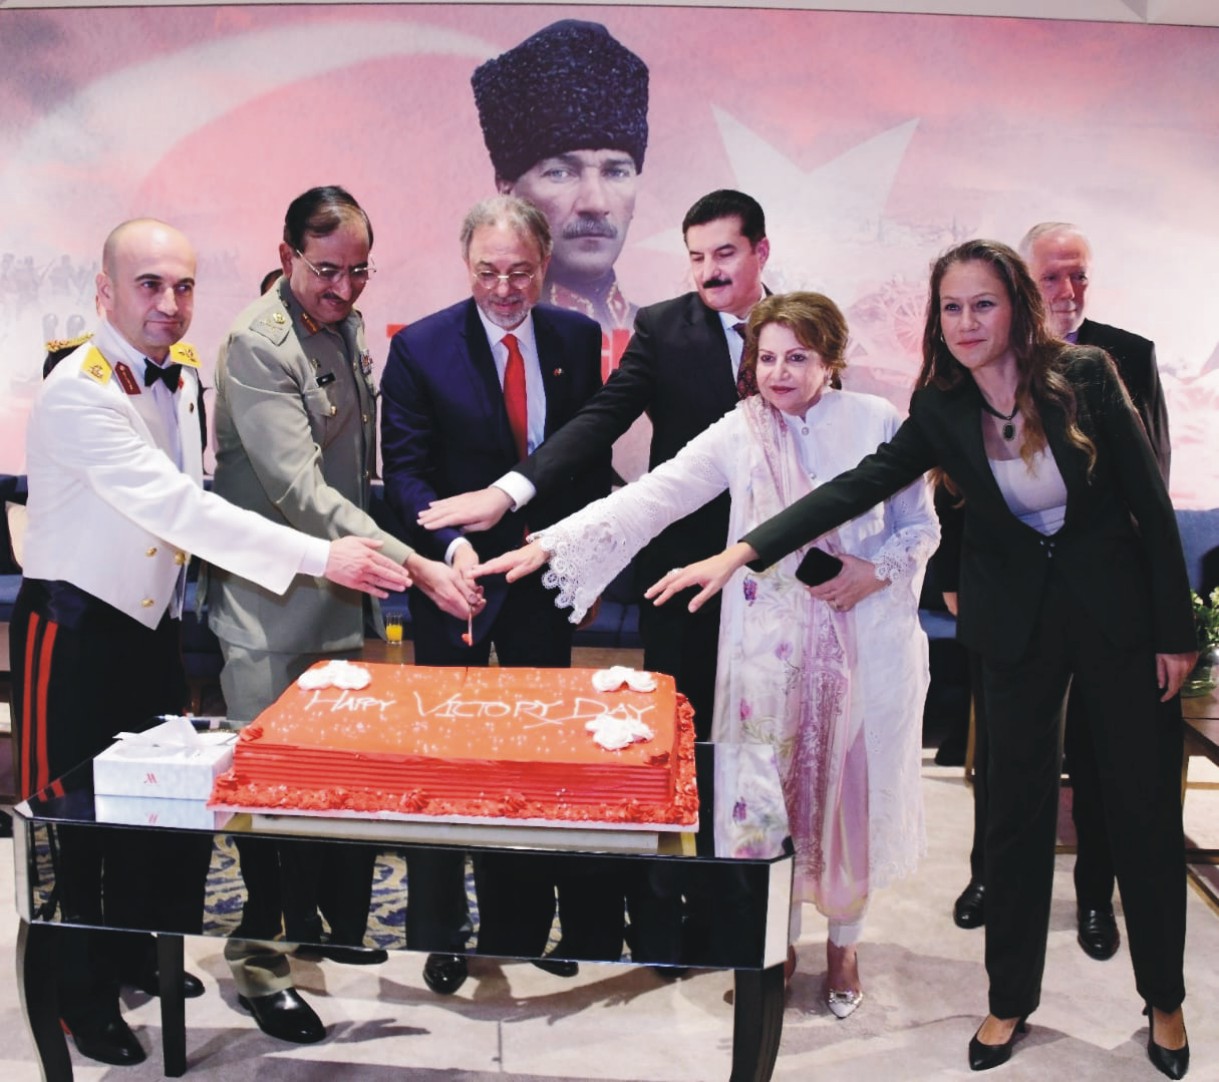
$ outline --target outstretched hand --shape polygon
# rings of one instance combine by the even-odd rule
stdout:
[[[330,542],[324,577],[339,585],[359,590],[381,599],[387,598],[389,591],[401,591],[412,584],[412,579],[404,567],[377,551],[382,545],[382,541],[349,535]]]
[[[475,567],[472,572],[473,578],[480,578],[487,575],[504,573],[507,582],[512,583],[540,568],[549,558],[549,554],[538,541],[533,541],[522,547],[505,553]]]
[[[409,562],[417,585],[441,610],[463,621],[479,611],[485,603],[482,593],[482,588],[472,583],[457,565],[450,567],[442,562],[424,558],[414,554]]]
[[[501,489],[492,486],[486,488],[434,501],[418,515],[418,523],[426,529],[459,528],[474,532],[484,531],[493,527],[512,506],[511,497]]]
[[[735,571],[758,556],[753,547],[743,542],[738,542],[721,553],[685,567],[672,570],[645,591],[644,597],[661,606],[680,591],[696,586],[702,587],[688,604],[688,611],[695,612],[721,589]]]

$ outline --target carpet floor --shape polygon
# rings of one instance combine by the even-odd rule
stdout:
[[[381,967],[293,962],[299,985],[329,1028],[321,1044],[300,1048],[271,1040],[238,1008],[219,939],[187,940],[187,967],[204,979],[206,996],[187,1002],[188,1078],[201,1082],[323,1082],[416,1079],[422,1082],[580,1082],[709,1082],[729,1077],[732,1015],[730,974],[704,971],[668,985],[646,970],[585,964],[576,978],[564,981],[526,964],[474,959],[470,981],[452,998],[434,997],[421,981],[422,956],[399,952]],[[909,1082],[972,1077],[966,1062],[966,1044],[982,1017],[986,998],[982,931],[959,931],[950,920],[951,903],[966,881],[971,808],[960,769],[935,767],[928,758],[923,773],[930,849],[917,874],[874,897],[859,960],[867,998],[852,1018],[838,1022],[824,1005],[824,921],[806,907],[798,970],[789,995],[775,1080],[828,1082],[866,1080]],[[1070,856],[1058,856],[1042,1005],[1010,1063],[993,1075],[997,1082],[1153,1082],[1158,1076],[1145,1057],[1146,1032],[1125,945],[1108,963],[1092,961],[1076,946]],[[1190,1080],[1219,1082],[1219,917],[1195,889],[1189,889],[1186,1012],[1193,1054]],[[77,1079],[140,1082],[161,1078],[159,1004],[139,993],[126,992],[124,1014],[151,1055],[135,1068],[111,1068],[73,1055]],[[32,1082],[40,1077],[14,985],[0,980],[0,1080]],[[1219,791],[1190,793],[1186,825],[1197,839],[1219,847]],[[9,903],[0,916],[0,953],[12,959],[18,922]],[[0,842],[0,897],[13,897],[11,842]]]

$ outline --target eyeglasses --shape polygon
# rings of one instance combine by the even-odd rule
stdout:
[[[502,274],[490,271],[479,271],[474,273],[474,278],[483,289],[490,291],[498,287],[500,282],[507,282],[512,289],[523,289],[534,279],[535,272],[520,270]]]
[[[376,267],[372,262],[347,268],[342,268],[325,265],[320,268],[312,264],[299,249],[294,252],[316,277],[330,285],[335,285],[345,276],[354,284],[365,284],[372,275],[376,273]]]

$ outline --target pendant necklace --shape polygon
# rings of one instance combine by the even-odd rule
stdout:
[[[1018,402],[1009,414],[1004,415],[990,405],[985,398],[980,396],[982,408],[989,414],[1003,422],[1001,433],[1004,442],[1010,442],[1014,440],[1016,432],[1016,427],[1014,423],[1014,419],[1019,410]]]

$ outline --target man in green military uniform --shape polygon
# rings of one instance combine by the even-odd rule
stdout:
[[[443,609],[465,621],[479,593],[445,564],[423,558],[397,538],[379,529],[368,515],[369,485],[375,463],[375,398],[362,318],[354,306],[374,270],[370,257],[373,232],[366,213],[342,187],[320,187],[304,193],[289,206],[279,251],[284,277],[238,317],[221,351],[216,377],[216,492],[235,504],[324,538],[354,533],[382,541],[382,553],[404,564],[416,583]],[[301,1044],[320,1040],[325,1032],[319,1017],[294,989],[285,949],[270,943],[284,923],[287,939],[317,942],[321,932],[318,904],[330,925],[328,955],[347,962],[379,960],[383,954],[361,950],[369,905],[374,851],[367,847],[321,850],[307,843],[250,844],[238,846],[248,895],[240,928],[225,948],[243,1004],[267,1034]],[[318,579],[299,579],[280,597],[245,580],[215,570],[208,588],[209,619],[225,654],[221,682],[230,719],[251,721],[317,659],[356,656],[364,644],[365,611],[361,595]]]

